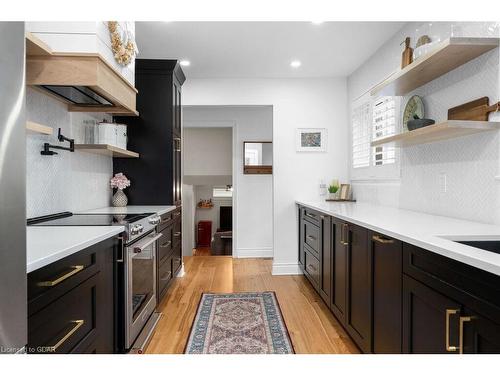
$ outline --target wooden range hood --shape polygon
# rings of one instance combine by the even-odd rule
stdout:
[[[74,112],[101,112],[124,116],[137,116],[136,105],[137,90],[99,54],[85,53],[62,53],[52,52],[48,46],[29,32],[26,36],[26,84],[34,87],[55,98],[68,104],[68,110]],[[74,92],[83,97],[90,97],[94,96],[101,99],[98,103],[78,104],[58,94],[54,88],[65,91]]]

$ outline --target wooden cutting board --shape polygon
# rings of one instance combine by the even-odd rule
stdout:
[[[490,106],[488,97],[483,97],[467,103],[448,109],[448,120],[459,120],[482,121],[488,121],[488,117],[489,113],[495,111],[499,110],[500,102]]]

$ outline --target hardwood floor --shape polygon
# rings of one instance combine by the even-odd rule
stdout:
[[[292,276],[271,276],[272,259],[234,259],[228,256],[195,257],[184,257],[185,267],[185,276],[174,280],[158,310],[162,312],[163,316],[158,325],[146,352],[150,354],[171,353],[183,353],[202,292],[274,291],[275,291],[296,353],[360,353],[357,348],[320,298],[302,275]]]
[[[193,256],[210,256],[211,254],[211,248],[209,247],[201,247],[193,249]]]

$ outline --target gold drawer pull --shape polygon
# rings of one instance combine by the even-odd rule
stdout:
[[[316,238],[314,236],[308,235],[307,238],[312,241],[316,241]]]
[[[459,349],[455,346],[451,346],[450,343],[450,316],[458,313],[460,311],[457,309],[446,309],[446,330],[445,345],[446,351],[450,352],[454,352],[458,350]]]
[[[310,264],[309,263],[306,267],[306,269],[310,269],[314,272],[318,271],[316,270],[318,269],[314,266]]]
[[[55,345],[50,347],[50,351],[54,352],[65,342],[83,325],[85,321],[83,320],[74,320],[70,322],[75,324],[75,325],[67,334],[58,341]]]
[[[462,317],[462,315],[459,319],[459,354],[464,354],[464,342],[463,344],[464,338],[464,323],[466,322],[470,322],[473,318],[474,317],[468,316]]]
[[[181,232],[175,232],[174,235],[174,237],[179,237],[181,234]]]
[[[311,218],[316,219],[316,215],[312,214],[306,212],[305,214],[306,216]]]
[[[54,280],[48,281],[43,281],[38,283],[39,286],[47,287],[51,287],[56,285],[76,274],[83,270],[85,267],[82,265],[75,265],[77,266],[72,266],[72,271],[69,272],[65,274]]]
[[[171,241],[168,241],[163,244],[159,246],[162,248],[165,248],[170,247],[171,243]]]
[[[383,244],[391,244],[395,242],[393,241],[395,240],[391,239],[384,238],[378,235],[373,235],[372,238],[372,240]]]

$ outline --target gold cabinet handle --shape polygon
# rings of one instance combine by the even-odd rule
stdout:
[[[460,311],[457,309],[446,309],[446,334],[445,341],[446,351],[450,352],[454,352],[458,350],[459,349],[455,346],[451,346],[449,342],[450,342],[450,316],[458,313]]]
[[[317,270],[317,268],[310,264],[309,263],[306,267],[306,269],[310,269],[314,272],[318,271]]]
[[[72,276],[78,273],[84,269],[84,265],[75,265],[77,266],[72,266],[72,271],[69,272],[61,276],[54,280],[47,281],[43,281],[38,283],[39,286],[47,287],[51,287],[56,285],[67,279]]]
[[[472,318],[471,316],[464,316],[466,317],[461,316],[459,319],[459,354],[463,354],[464,350],[464,342],[463,344],[464,338],[464,324],[465,322],[469,322],[473,319]]]
[[[394,243],[394,240],[392,239],[383,238],[382,236],[378,235],[373,235],[372,238],[372,240],[383,244],[390,244]]]
[[[342,228],[343,234],[343,240],[342,244],[345,245],[349,245],[349,237],[348,228],[348,224],[344,223],[343,226],[343,230]]]
[[[307,238],[312,241],[316,241],[316,238],[314,236],[308,235]]]
[[[65,342],[83,325],[85,321],[83,320],[74,320],[70,322],[75,324],[75,325],[67,334],[58,341],[55,345],[50,347],[50,351],[54,352]]]
[[[312,214],[306,212],[305,214],[306,216],[311,218],[316,219],[316,215]]]
[[[170,247],[171,243],[171,241],[168,241],[163,244],[159,246],[162,248],[165,248]]]
[[[181,234],[181,232],[175,232],[174,235],[174,237],[179,237]]]

